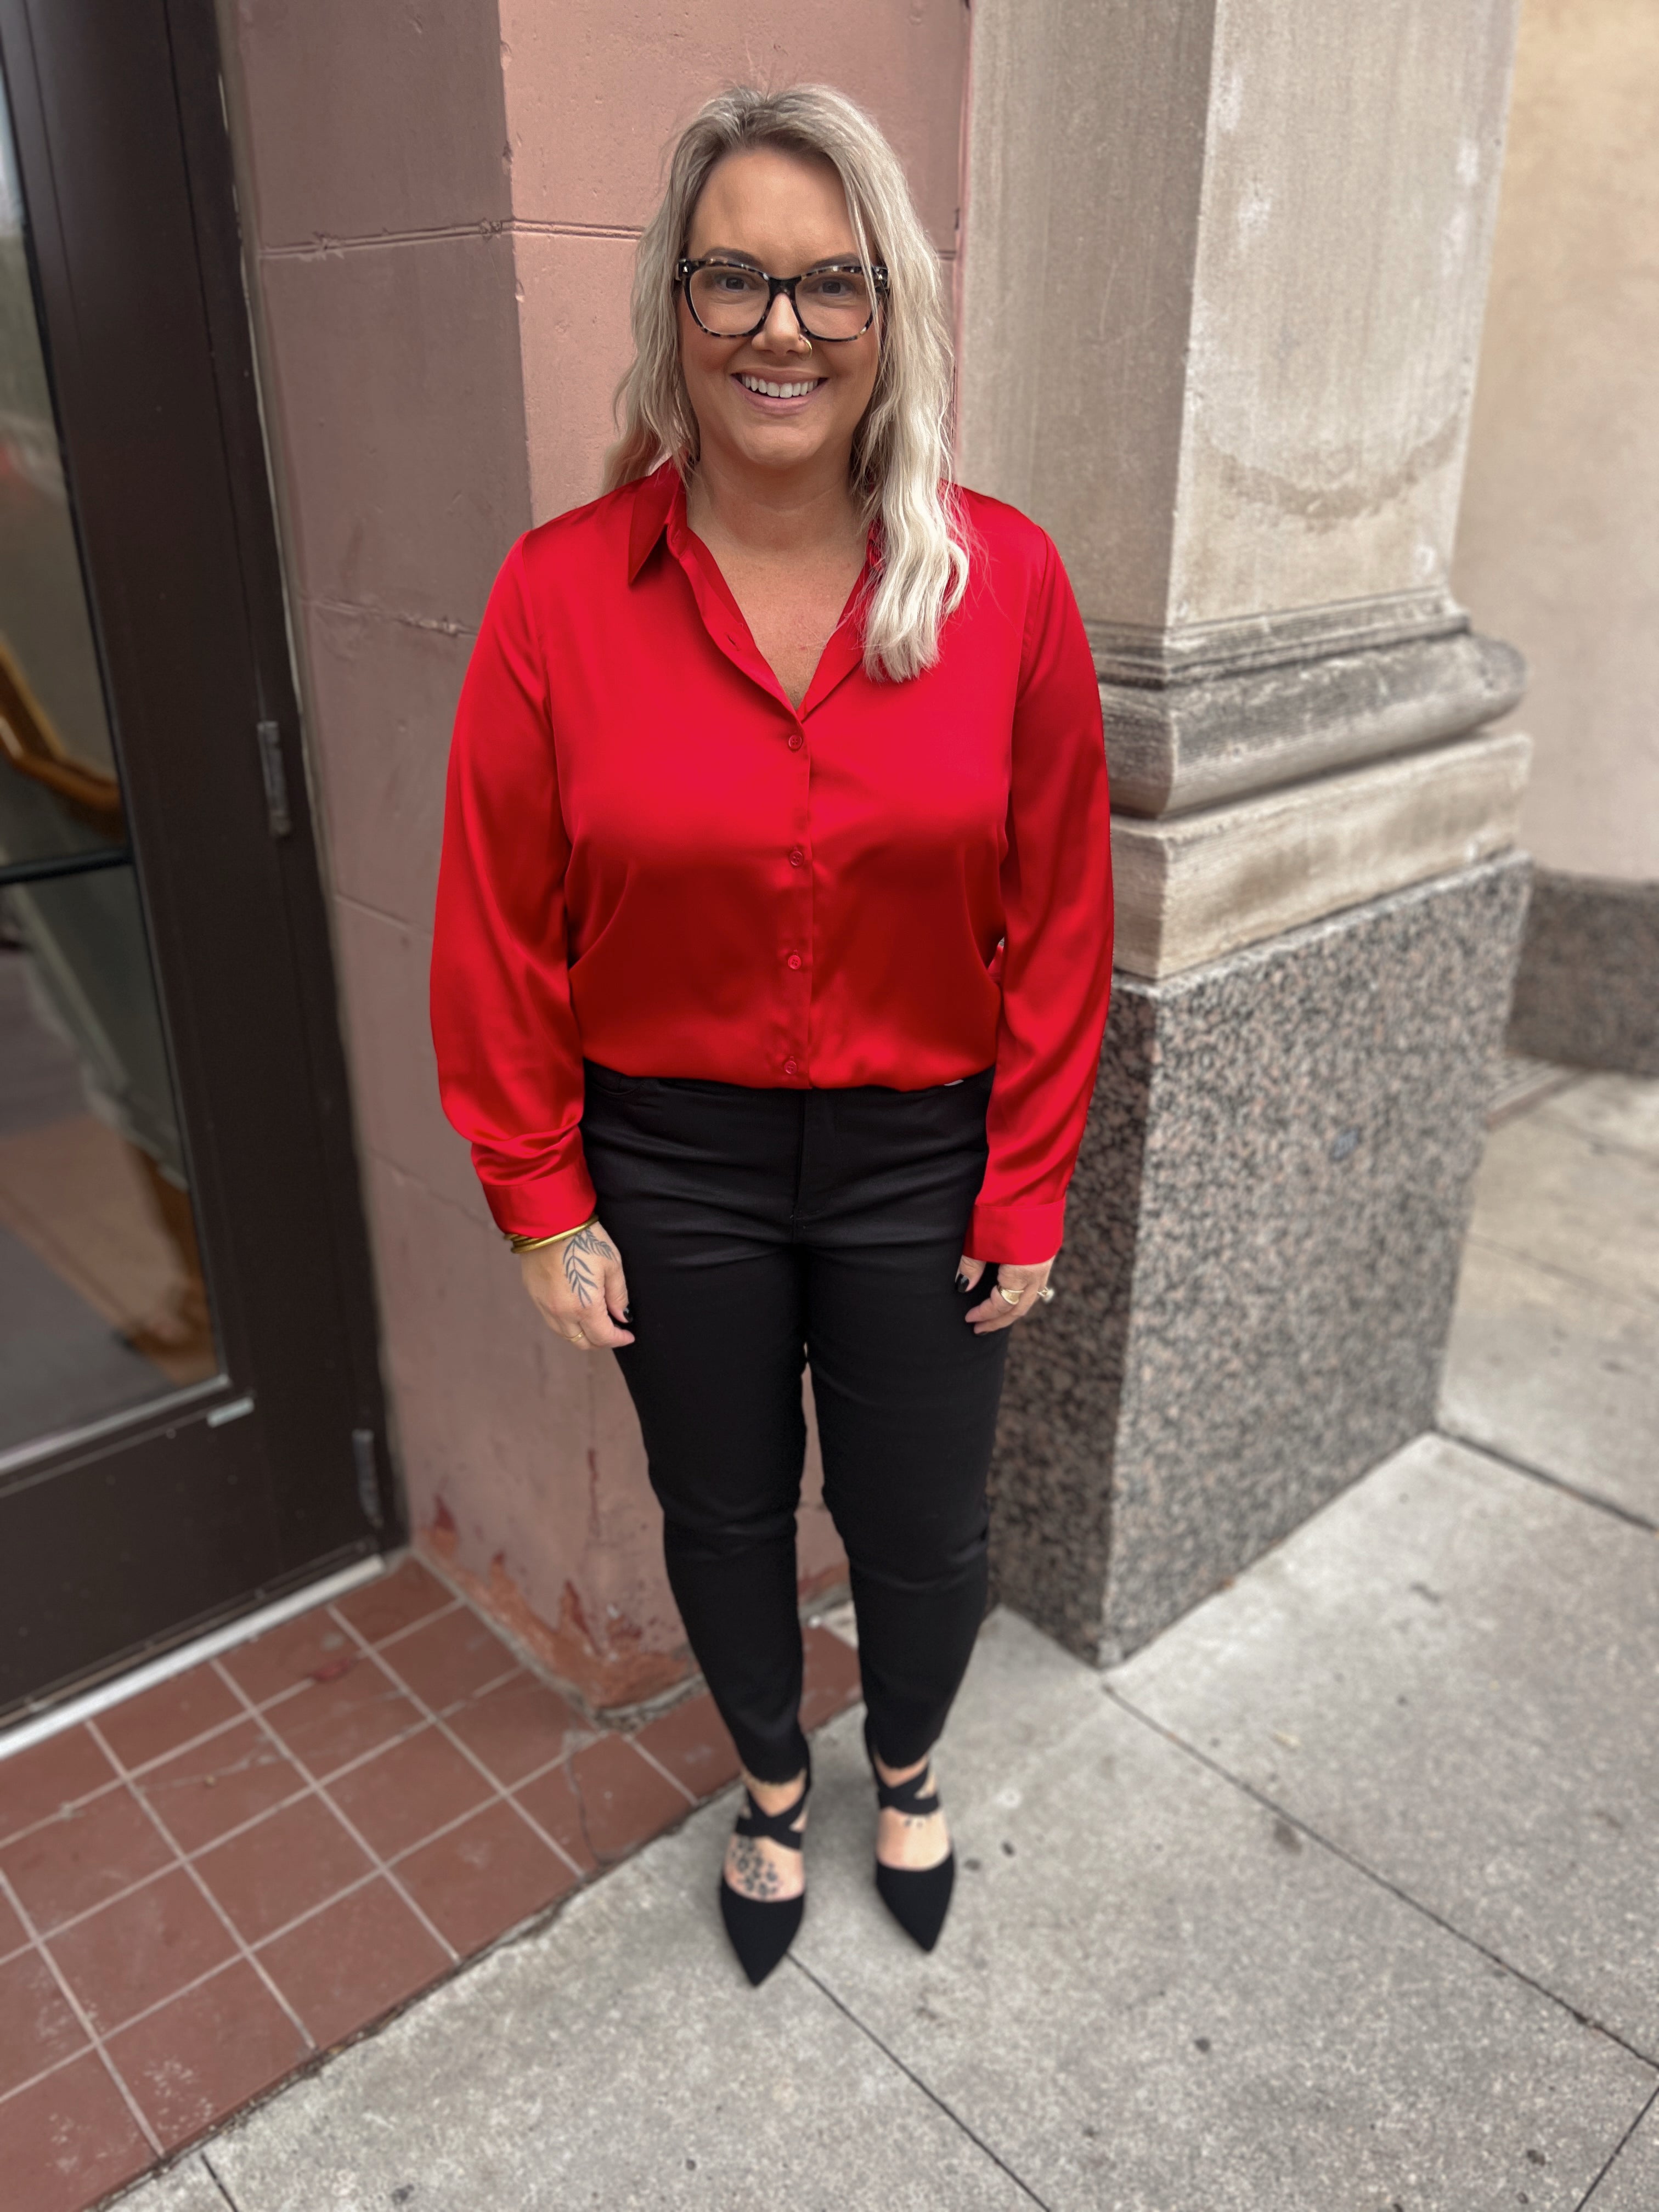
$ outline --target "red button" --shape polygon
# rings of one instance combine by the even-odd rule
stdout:
[[[791,732],[787,739],[787,744],[790,750],[799,750],[804,745],[805,740],[802,733],[797,731]]]
[[[791,850],[788,855],[790,865],[793,867],[799,868],[805,865],[805,855],[802,848],[795,848]]]
[[[793,1058],[786,1060],[783,1065],[783,1071],[787,1076],[794,1076],[798,1072],[798,1063]]]
[[[787,965],[793,970],[799,970],[803,964],[801,957],[798,954],[793,954],[788,957]]]

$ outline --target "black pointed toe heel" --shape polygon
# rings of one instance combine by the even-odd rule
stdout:
[[[955,1861],[953,1848],[938,1865],[922,1869],[895,1869],[875,1860],[875,1880],[878,1892],[894,1918],[923,1950],[931,1951],[936,1945],[948,1912],[954,1887]],[[890,1784],[883,1780],[878,1767],[868,1716],[864,1730],[866,1752],[876,1783],[878,1807],[911,1816],[926,1817],[939,1810],[938,1792],[925,1790],[928,1766],[906,1781]]]
[[[720,1908],[727,1936],[752,1986],[759,1986],[785,1956],[801,1924],[805,1908],[805,1893],[787,1899],[765,1900],[747,1897],[732,1889],[722,1873],[719,1883]],[[745,1786],[745,1809],[734,1824],[734,1833],[748,1838],[765,1838],[799,1853],[804,1839],[790,1825],[800,1817],[811,1788],[812,1778],[809,1751],[805,1780],[798,1798],[776,1814],[763,1812]]]

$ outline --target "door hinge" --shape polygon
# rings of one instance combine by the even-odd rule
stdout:
[[[284,837],[291,833],[292,828],[285,769],[281,749],[279,724],[275,720],[260,721],[256,725],[267,808],[269,830],[273,837]]]
[[[351,1438],[360,1505],[367,1520],[378,1531],[385,1527],[385,1516],[377,1472],[374,1431],[367,1427],[353,1430]]]

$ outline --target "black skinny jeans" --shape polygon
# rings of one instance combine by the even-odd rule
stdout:
[[[907,1093],[875,1086],[806,1091],[624,1076],[589,1063],[582,1134],[601,1219],[623,1256],[636,1343],[616,1354],[641,1419],[653,1486],[664,1510],[666,1571],[693,1650],[745,1767],[759,1780],[787,1782],[805,1765],[794,1524],[805,1455],[802,1370],[810,1362],[824,1470],[824,1498],[848,1554],[865,1693],[880,1756],[899,1767],[921,1759],[938,1737],[964,1671],[984,1609],[987,1583],[986,1482],[1006,1351],[1006,1331],[978,1337],[963,1319],[994,1277],[966,1293],[954,1288],[967,1221],[984,1171],[990,1071],[954,1085]]]

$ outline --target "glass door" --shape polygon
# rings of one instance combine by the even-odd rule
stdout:
[[[216,1376],[219,1363],[178,1111],[36,313],[9,113],[0,110],[0,1466],[23,1449],[76,1433]]]
[[[313,842],[244,289],[211,0],[0,0],[0,1725],[396,1539],[366,1248],[321,889]]]

